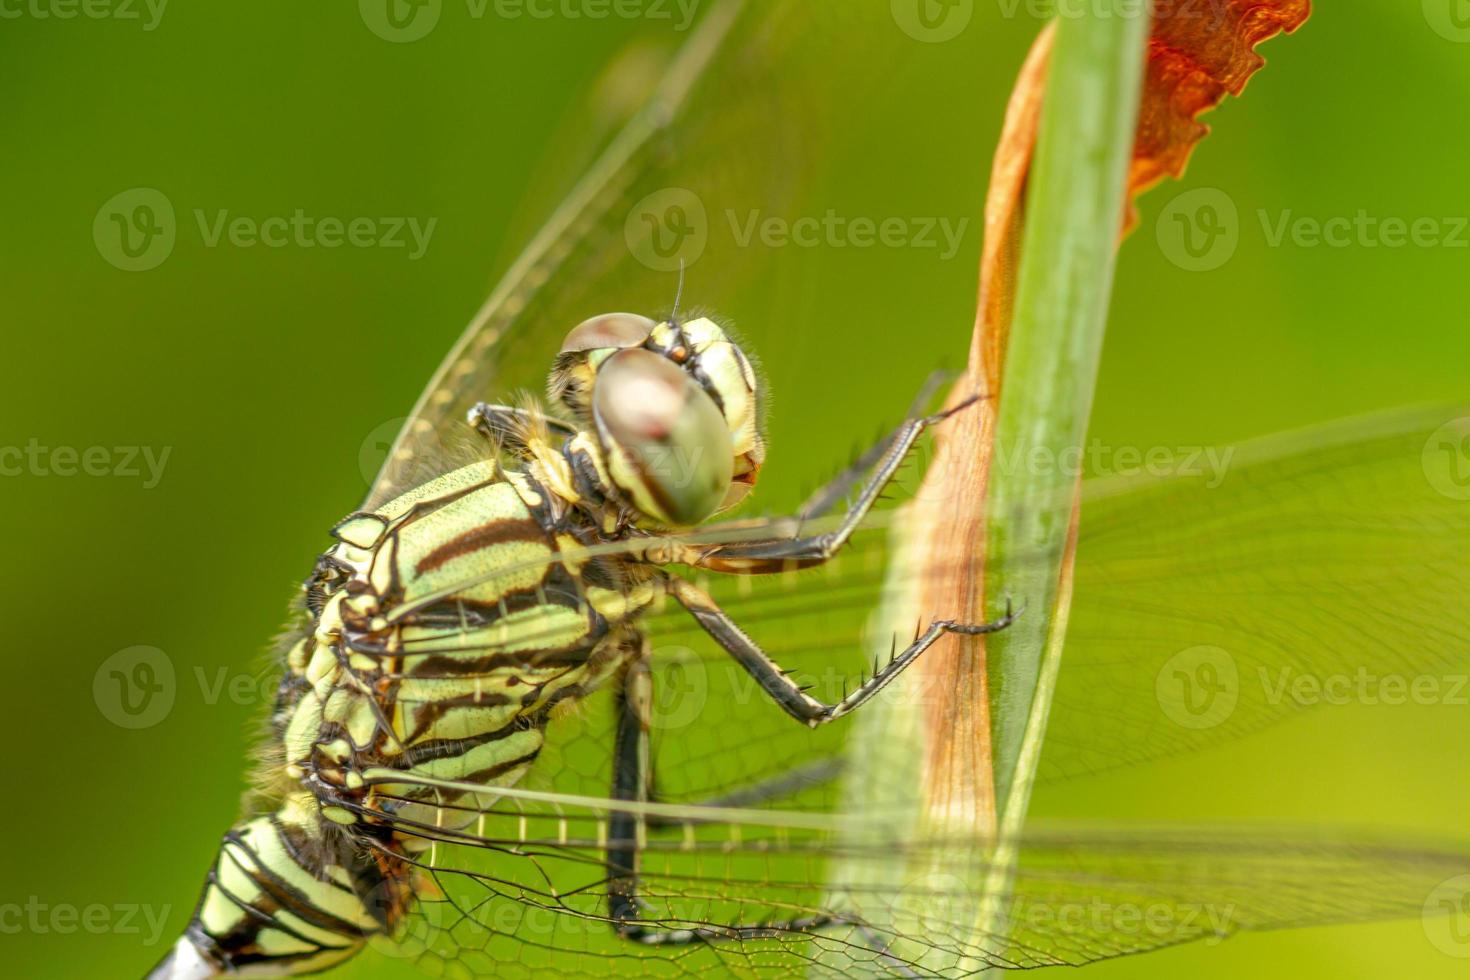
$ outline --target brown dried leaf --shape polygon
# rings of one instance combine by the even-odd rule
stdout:
[[[1137,217],[1132,208],[1133,199],[1165,178],[1182,176],[1195,145],[1210,131],[1197,117],[1219,105],[1227,94],[1240,96],[1251,76],[1266,63],[1254,47],[1279,33],[1293,33],[1310,15],[1310,0],[1216,0],[1204,9],[1191,0],[1165,0],[1159,6],[1152,28],[1139,123],[1128,187],[1130,228]]]
[[[987,493],[1004,353],[1009,332],[1024,221],[1025,187],[1039,129],[1048,61],[1055,32],[1052,24],[1039,35],[1023,67],[1012,94],[995,158],[986,202],[978,304],[967,369],[949,397],[951,405],[979,391],[992,396],[975,410],[961,413],[936,434],[934,463],[906,517],[904,547],[930,567],[957,571],[916,586],[912,608],[945,618],[979,622],[985,618],[983,566],[973,558],[986,552],[984,502]],[[1239,94],[1264,61],[1253,48],[1268,37],[1297,29],[1309,15],[1309,0],[1222,0],[1220,8],[1192,17],[1160,8],[1152,27],[1137,137],[1127,186],[1129,228],[1136,221],[1132,199],[1167,176],[1181,175],[1195,145],[1209,131],[1197,116],[1219,104],[1227,93]],[[928,712],[928,757],[925,761],[928,813],[952,823],[958,820],[981,832],[994,832],[997,818],[984,638],[945,637],[920,663],[920,685],[939,699]],[[1072,557],[1069,550],[1062,574],[1069,575]]]

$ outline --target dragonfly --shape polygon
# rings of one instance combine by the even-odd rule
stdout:
[[[445,360],[404,425],[365,501],[336,525],[300,596],[296,631],[281,648],[282,691],[246,814],[223,838],[189,927],[151,977],[286,976],[328,970],[373,952],[445,977],[638,974],[938,976],[1089,962],[1252,929],[1466,911],[1470,849],[1451,841],[1202,827],[1033,824],[1009,858],[989,839],[917,821],[898,794],[849,784],[850,723],[888,693],[940,633],[998,631],[1026,611],[1024,595],[983,623],[931,618],[902,639],[868,627],[894,582],[947,570],[895,566],[894,513],[878,499],[928,430],[948,419],[913,399],[907,419],[787,517],[714,519],[745,500],[765,467],[764,383],[721,312],[810,314],[758,250],[715,232],[707,211],[727,202],[796,203],[822,170],[808,106],[835,105],[854,91],[806,56],[872,30],[876,13],[721,2],[652,79],[636,57],[600,88],[642,104],[602,145]],[[1470,505],[1453,491],[1470,434],[1469,409],[1445,406],[1394,412],[1267,440],[1241,450],[1220,486],[1185,477],[1094,482],[1084,491],[1073,614],[1040,775],[1059,780],[1204,748],[1282,720],[1301,706],[1237,681],[1259,667],[1337,675],[1360,663],[1413,675],[1456,670],[1466,653]],[[548,402],[506,399],[533,367],[552,376]],[[701,309],[660,313],[681,267]]]

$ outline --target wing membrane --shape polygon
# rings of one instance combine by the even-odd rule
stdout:
[[[1444,492],[1447,458],[1432,447],[1448,426],[1465,425],[1463,407],[1396,413],[1279,437],[1242,449],[1218,488],[1202,480],[1169,480],[1141,486],[1101,485],[1084,504],[1073,612],[1043,760],[1046,776],[1066,777],[1204,746],[1267,726],[1304,708],[1348,700],[1394,704],[1421,697],[1447,697],[1470,656],[1470,615],[1461,599],[1470,580],[1464,556],[1470,540],[1470,502]]]
[[[515,388],[539,388],[566,331],[588,316],[621,308],[651,314],[667,313],[678,289],[681,260],[691,283],[685,301],[733,320],[787,324],[804,286],[796,257],[736,232],[735,216],[822,213],[809,199],[820,190],[816,152],[829,128],[861,115],[862,96],[878,91],[886,68],[913,50],[882,9],[822,9],[810,4],[747,5],[743,0],[720,0],[703,18],[694,34],[667,66],[650,100],[611,141],[534,236],[445,359],[395,442],[368,498],[370,508],[432,475],[460,453],[465,412],[477,401],[501,398]],[[856,47],[850,63],[833,71],[831,50]]]
[[[1238,931],[1424,916],[1462,914],[1470,885],[1470,852],[1460,843],[1242,830],[1042,823],[1027,830],[1010,890],[988,918],[980,905],[987,877],[997,865],[985,841],[920,835],[854,817],[595,801],[560,794],[496,792],[465,784],[441,784],[474,797],[464,808],[484,815],[473,831],[419,830],[433,845],[422,853],[421,872],[435,884],[397,954],[419,956],[433,972],[451,976],[522,975],[555,968],[558,975],[605,974],[607,958],[638,959],[642,975],[667,976],[712,969],[747,976],[782,976],[804,969],[821,976],[966,976],[988,969],[1075,965],[1192,941],[1218,941]],[[608,880],[602,857],[608,816],[619,809],[673,822],[640,840],[641,892],[649,928],[706,931],[708,941],[650,946],[617,939],[604,903]],[[768,926],[764,932],[727,942],[720,931],[753,924]],[[794,920],[821,921],[821,926],[785,926]]]
[[[854,832],[838,779],[816,778],[747,808],[692,808],[697,801],[739,799],[753,784],[843,758],[844,726],[809,730],[792,722],[677,609],[650,619],[657,690],[653,734],[657,802],[643,808],[654,826],[640,845],[649,918],[672,930],[821,916],[839,920],[825,929],[660,949],[628,946],[607,927],[602,849],[608,829],[612,718],[607,697],[592,697],[555,723],[524,791],[454,790],[429,824],[382,814],[422,840],[426,899],[407,943],[390,948],[443,975],[605,974],[607,957],[642,956],[650,976],[723,968],[741,975],[786,974],[807,965],[820,974],[921,976],[1094,960],[1244,929],[1418,914],[1428,900],[1463,910],[1464,890],[1434,888],[1468,869],[1463,847],[1099,828],[1036,828],[1023,844],[1001,918],[974,906],[995,864],[984,841],[927,838],[879,808]],[[1310,705],[1286,692],[1296,677],[1442,676],[1463,666],[1470,629],[1464,606],[1470,504],[1450,491],[1433,440],[1466,409],[1431,409],[1322,430],[1239,452],[1219,487],[1183,478],[1090,485],[1084,504],[1074,612],[1041,775],[1058,779],[1200,749],[1266,726]],[[620,131],[511,268],[426,390],[370,493],[371,507],[482,448],[465,442],[464,412],[477,400],[505,400],[514,388],[537,386],[566,328],[615,307],[653,313],[669,308],[682,258],[696,305],[782,335],[813,321],[839,325],[871,298],[854,282],[847,297],[813,298],[815,256],[740,238],[729,216],[823,213],[833,176],[821,155],[861,123],[914,48],[878,5],[753,4],[724,0],[666,68],[651,102]],[[889,644],[865,629],[893,573],[886,515],[878,515],[832,567],[757,581],[711,579],[711,589],[730,614],[823,700],[836,700]],[[793,527],[753,521],[694,534],[704,544],[792,534]],[[931,156],[916,153],[901,184],[922,185]],[[836,45],[852,49],[839,66],[823,54]],[[821,349],[824,366],[843,356],[835,343]],[[899,684],[891,697],[924,696]]]
[[[1085,505],[1072,626],[1043,766],[1042,777],[1067,777],[1202,747],[1258,729],[1305,706],[1292,685],[1374,678],[1440,679],[1466,655],[1466,502],[1437,491],[1426,467],[1451,465],[1425,449],[1437,426],[1464,413],[1451,408],[1315,432],[1236,456],[1221,486],[1184,479],[1096,486]],[[771,324],[778,337],[810,307],[811,254],[738,239],[725,216],[820,214],[833,175],[823,159],[876,110],[883,93],[966,77],[940,59],[928,59],[920,76],[908,71],[915,47],[883,10],[845,4],[841,12],[804,4],[754,5],[728,0],[715,6],[665,70],[650,102],[616,136],[512,267],[430,384],[371,493],[376,503],[454,459],[468,406],[538,382],[565,329],[589,314],[616,307],[656,312],[672,299],[676,276],[667,264],[686,259],[692,298],[744,323]],[[692,722],[730,736],[663,739],[665,790],[675,798],[697,798],[797,761],[841,751],[837,732],[804,732],[761,701],[752,683],[677,613],[652,624],[673,732]],[[721,585],[716,597],[790,669],[805,673],[830,701],[872,660],[860,629],[881,598],[889,542],[880,527],[865,534],[837,567],[770,583]],[[706,215],[700,248],[664,255],[650,246],[671,230],[642,220],[690,202],[666,190],[690,191]],[[927,156],[919,155],[905,179],[922,182]],[[580,792],[604,776],[588,761]]]
[[[1219,486],[1188,477],[1090,484],[1085,494],[1071,630],[1043,759],[1043,778],[1064,778],[1208,748],[1322,704],[1332,704],[1341,684],[1372,685],[1368,693],[1386,701],[1453,694],[1470,654],[1470,616],[1464,606],[1470,571],[1462,557],[1470,540],[1470,504],[1442,491],[1431,442],[1464,408],[1405,410],[1242,446]],[[795,723],[679,608],[672,605],[646,622],[655,652],[654,744],[660,793],[670,801],[706,800],[816,760],[841,757],[847,729],[841,723],[813,731]],[[882,655],[911,638],[871,635],[870,620],[892,582],[942,569],[893,569],[889,545],[892,511],[878,512],[840,558],[827,567],[758,579],[706,576],[702,581],[733,618],[818,698],[834,702],[873,668],[872,649]],[[595,697],[555,725],[537,787],[594,796],[607,792],[611,718]],[[824,530],[831,522],[746,522],[693,532],[684,539],[702,546]],[[882,696],[924,697],[926,692],[900,685]],[[944,613],[920,610],[916,629]]]

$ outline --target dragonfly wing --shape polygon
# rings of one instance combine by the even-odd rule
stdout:
[[[1188,843],[1088,829],[1032,837],[1020,851],[1003,918],[977,917],[972,903],[998,865],[981,841],[931,841],[889,825],[864,838],[843,821],[838,780],[813,780],[752,814],[711,813],[650,834],[641,851],[648,916],[671,929],[831,914],[848,925],[727,944],[632,949],[608,928],[600,845],[607,832],[608,794],[613,724],[607,697],[592,697],[550,725],[548,745],[522,785],[538,799],[499,790],[445,825],[409,826],[406,817],[383,816],[424,838],[422,935],[413,954],[440,975],[605,974],[607,957],[641,957],[653,975],[723,967],[748,976],[810,967],[828,973],[926,975],[959,967],[1082,962],[1207,935],[1183,923],[1146,935],[1118,921],[1047,920],[1045,910],[1156,897],[1181,921],[1180,906],[1234,905],[1230,928],[1259,928],[1417,912],[1437,883],[1467,870],[1463,850],[1407,846],[1313,845],[1195,835]],[[1064,777],[1202,747],[1268,724],[1302,705],[1269,695],[1281,671],[1435,671],[1466,652],[1466,502],[1443,489],[1449,457],[1428,449],[1455,413],[1411,415],[1236,456],[1219,486],[1183,478],[1093,489],[1084,508],[1075,609],[1043,770]],[[683,263],[694,302],[742,322],[790,324],[829,315],[808,298],[810,263],[748,237],[750,214],[821,214],[822,151],[859,122],[911,47],[881,5],[754,4],[728,0],[712,8],[665,72],[647,106],[611,139],[512,267],[427,388],[373,487],[371,507],[454,462],[469,406],[538,385],[566,330],[587,316],[619,308],[654,314],[669,311]],[[656,806],[680,807],[843,756],[843,725],[810,731],[792,722],[688,619],[675,610],[648,623],[654,640]],[[863,631],[893,572],[885,523],[879,518],[833,568],[712,586],[727,611],[826,701],[836,700],[888,643]],[[757,522],[705,533],[705,544],[791,531]]]
[[[508,398],[516,389],[539,389],[566,332],[589,316],[620,309],[656,316],[669,314],[680,284],[681,266],[690,281],[685,305],[735,321],[776,322],[776,313],[799,307],[804,281],[796,261],[776,262],[777,251],[738,231],[736,217],[789,214],[817,184],[819,149],[827,131],[861,116],[864,97],[880,90],[887,67],[911,49],[912,42],[895,28],[886,9],[825,10],[809,4],[771,5],[724,0],[708,9],[689,38],[656,74],[659,79],[646,103],[605,145],[580,180],[559,189],[561,202],[513,263],[437,371],[390,450],[368,499],[369,509],[466,458],[464,413],[477,402]],[[626,77],[606,78],[596,97],[640,86],[648,58],[625,57]],[[607,113],[601,109],[584,115],[593,129]],[[840,49],[853,54],[835,66],[831,53]]]
[[[1193,477],[1096,486],[1083,504],[1072,619],[1043,755],[1042,776],[1067,777],[1218,744],[1320,704],[1392,704],[1452,696],[1470,658],[1470,613],[1463,600],[1470,585],[1470,494],[1454,492],[1454,450],[1470,428],[1470,410],[1459,407],[1403,411],[1262,441],[1237,452],[1220,479]]]
[[[844,757],[846,730],[840,723],[813,732],[791,721],[678,609],[653,616],[655,692],[652,731],[656,800],[639,811],[656,824],[640,844],[641,892],[652,927],[678,931],[816,918],[837,920],[821,930],[783,930],[738,941],[656,949],[620,941],[608,920],[603,853],[615,811],[640,806],[610,801],[613,720],[609,697],[592,696],[552,722],[544,752],[519,787],[489,790],[394,772],[395,785],[420,785],[416,808],[379,816],[421,840],[427,900],[413,923],[434,971],[474,977],[487,969],[591,973],[608,957],[645,957],[650,975],[700,969],[779,974],[799,966],[848,975],[957,975],[988,967],[1079,963],[1248,930],[1464,910],[1468,855],[1460,846],[1094,826],[1029,829],[1014,860],[997,858],[983,840],[930,838],[903,803],[847,813],[848,787],[819,764]],[[1463,552],[1470,526],[1466,503],[1450,492],[1453,457],[1437,451],[1439,440],[1462,438],[1461,409],[1399,412],[1241,447],[1219,485],[1183,478],[1096,484],[1086,492],[1073,633],[1045,760],[1052,775],[1073,775],[1215,744],[1306,707],[1241,683],[1233,716],[1210,728],[1178,723],[1179,705],[1160,694],[1161,664],[1184,639],[1226,649],[1241,663],[1322,673],[1364,664],[1383,673],[1448,670],[1466,650]],[[890,511],[877,515],[835,567],[756,579],[710,578],[728,610],[822,698],[834,699],[866,664],[863,627],[892,578]],[[748,521],[693,533],[700,548],[792,532],[788,524]],[[811,774],[770,798],[747,791],[794,769]],[[741,808],[692,806],[710,798],[739,801]],[[442,808],[421,805],[442,791]]]
[[[1217,828],[1055,823],[1030,827],[1015,856],[997,857],[987,841],[938,836],[827,813],[623,804],[562,794],[483,790],[473,803],[462,796],[459,806],[478,811],[476,823],[459,832],[416,828],[432,845],[420,853],[420,875],[431,883],[401,945],[383,947],[393,955],[413,955],[438,976],[580,975],[606,972],[608,959],[636,961],[641,975],[663,976],[710,969],[742,976],[784,976],[803,969],[829,976],[964,976],[995,968],[1077,965],[1193,941],[1220,941],[1235,932],[1423,916],[1432,931],[1440,916],[1462,916],[1470,905],[1470,852],[1463,843]],[[623,808],[663,821],[639,842],[639,883],[646,929],[702,932],[710,941],[643,945],[618,938],[607,912],[603,851],[610,814]],[[766,927],[737,941],[719,937],[738,927]],[[1009,869],[1005,891],[991,892],[999,868]],[[471,789],[463,784],[443,784],[444,792]]]
[[[1350,699],[1388,703],[1459,696],[1470,653],[1470,618],[1462,599],[1470,588],[1470,503],[1451,492],[1454,459],[1435,448],[1470,412],[1457,407],[1389,413],[1241,446],[1221,481],[1184,476],[1089,484],[1084,502],[1072,622],[1042,760],[1041,778],[1073,777],[1219,745],[1319,705]],[[669,802],[692,802],[735,792],[793,769],[842,758],[851,726],[838,723],[813,730],[796,723],[680,608],[672,604],[645,622],[653,647],[654,707],[652,740],[658,793]],[[702,582],[741,627],[815,697],[837,701],[913,636],[879,635],[871,626],[895,582],[943,569],[895,567],[890,510],[876,514],[836,561],[818,569],[762,577],[701,576]],[[594,795],[607,793],[613,724],[607,699],[596,695],[552,726],[545,756],[531,777],[540,788]],[[825,530],[831,519],[803,524],[747,521],[696,531],[685,539],[701,547]],[[881,697],[926,698],[907,673]],[[918,611],[915,630],[944,612]]]
[[[1470,407],[1447,406],[1389,412],[1244,444],[1233,451],[1223,474],[1089,481],[1085,486],[1071,623],[1041,763],[1041,779],[1065,779],[1220,745],[1317,706],[1345,703],[1398,704],[1470,698],[1470,613],[1462,600],[1470,588],[1470,491],[1460,492],[1459,447],[1470,431]],[[814,686],[813,694],[830,701],[913,635],[876,635],[865,629],[895,583],[942,568],[895,568],[888,512],[878,514],[832,567],[750,582],[709,579],[707,584],[728,612],[785,667]],[[709,758],[685,758],[668,768],[758,774],[802,758],[803,737],[678,610],[650,624],[657,648],[678,656],[685,667],[674,679],[701,698],[722,743],[723,770]],[[792,525],[710,531],[705,540],[792,533]],[[922,685],[899,682],[883,696],[924,699]],[[916,610],[915,629],[949,612]]]
[[[1015,969],[1084,964],[1195,941],[1218,942],[1238,932],[1424,917],[1464,916],[1470,888],[1465,844],[1304,833],[1299,829],[1274,832],[1203,827],[1057,823],[1029,827],[1017,845],[1014,865],[978,843],[944,839],[877,846],[872,852],[842,853],[834,893],[847,901],[866,927],[858,932],[884,937],[890,961],[921,975],[969,975],[988,967]],[[881,856],[884,846],[902,860]],[[845,895],[841,889],[845,879],[854,883]]]

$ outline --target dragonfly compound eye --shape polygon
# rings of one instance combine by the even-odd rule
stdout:
[[[576,326],[567,334],[560,351],[564,354],[610,348],[629,348],[641,346],[647,339],[655,327],[654,321],[646,317],[628,313],[612,313],[589,318]]]
[[[631,313],[612,313],[589,318],[569,331],[556,358],[548,386],[552,400],[562,403],[575,418],[587,418],[589,393],[600,365],[607,357],[624,349],[641,347],[648,339],[657,325],[651,319]]]
[[[727,422],[713,400],[692,377],[667,358],[647,350],[634,349],[615,352],[599,369],[592,396],[593,417],[607,457],[611,479],[642,513],[665,525],[686,526],[698,523],[722,507],[733,478],[734,452]]]

